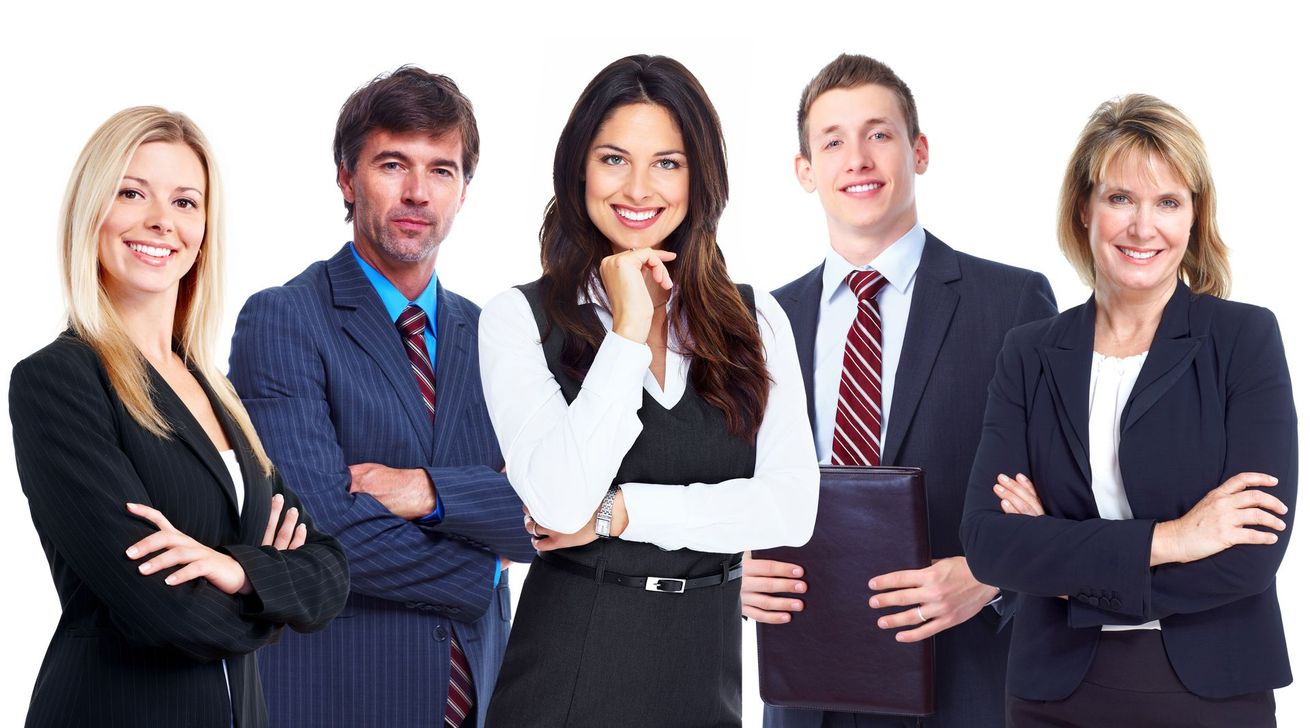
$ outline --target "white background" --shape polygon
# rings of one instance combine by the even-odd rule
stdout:
[[[1223,235],[1231,247],[1236,299],[1268,306],[1278,314],[1303,413],[1310,380],[1306,319],[1297,292],[1304,283],[1304,172],[1310,165],[1305,129],[1306,22],[1260,3],[980,4],[807,2],[787,6],[672,2],[576,7],[558,2],[528,8],[489,2],[476,9],[433,0],[425,3],[215,4],[99,4],[86,8],[30,3],[8,8],[0,32],[4,109],[0,117],[4,154],[0,186],[8,259],[0,265],[0,389],[15,361],[46,344],[64,325],[54,242],[57,211],[72,164],[86,138],[110,114],[132,104],[157,104],[187,112],[210,136],[226,180],[230,247],[224,339],[245,297],[329,256],[348,238],[330,154],[336,112],[349,93],[379,73],[409,62],[452,76],[475,104],[483,140],[482,161],[452,235],[443,244],[437,267],[444,284],[481,304],[506,287],[538,276],[536,235],[550,188],[552,151],[569,109],[587,81],[609,61],[635,52],[662,53],[680,59],[698,76],[719,110],[728,144],[732,195],[720,232],[732,277],[768,290],[811,270],[823,257],[827,240],[821,209],[794,181],[795,105],[804,83],[839,51],[867,53],[890,64],[914,89],[930,147],[930,169],[919,181],[920,216],[926,227],[961,251],[1043,271],[1065,309],[1088,295],[1058,252],[1053,233],[1058,184],[1077,133],[1099,101],[1130,92],[1151,92],[1187,112],[1209,144]],[[0,417],[0,543],[6,564],[0,624],[9,625],[0,690],[0,725],[18,725],[60,608],[16,477],[7,420]],[[1310,635],[1305,618],[1306,538],[1294,539],[1281,571],[1281,596],[1295,674],[1310,676]],[[1284,725],[1310,723],[1310,695],[1297,685],[1277,692]],[[745,724],[758,724],[752,628],[746,629]]]

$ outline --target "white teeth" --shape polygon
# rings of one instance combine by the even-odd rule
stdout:
[[[152,257],[162,258],[166,257],[172,253],[170,249],[151,246],[138,243],[129,243],[129,247],[133,250]]]
[[[1119,250],[1129,257],[1134,259],[1143,260],[1149,259],[1154,257],[1161,251],[1148,251],[1142,252],[1130,250],[1123,248],[1119,248]]]
[[[660,211],[656,210],[651,210],[640,212],[633,211],[619,207],[615,207],[617,214],[622,217],[629,220],[639,222],[648,220],[654,217]]]
[[[870,191],[881,188],[883,184],[877,183],[865,183],[867,184],[854,185],[844,188],[844,191],[856,193]]]

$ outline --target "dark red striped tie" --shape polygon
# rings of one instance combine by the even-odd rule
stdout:
[[[883,414],[882,409],[882,325],[876,295],[888,281],[877,271],[853,271],[846,277],[846,282],[858,299],[856,316],[848,333],[839,388],[831,461],[835,465],[867,465],[876,466],[880,464]]]
[[[411,304],[402,313],[397,321],[413,373],[425,403],[430,419],[435,417],[435,376],[428,356],[425,338],[425,330],[428,318],[419,306]],[[451,630],[450,637],[450,676],[445,714],[445,724],[450,728],[459,728],[472,709],[474,693],[469,664],[455,635]]]

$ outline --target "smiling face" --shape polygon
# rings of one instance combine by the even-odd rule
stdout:
[[[906,233],[917,220],[914,188],[915,176],[927,170],[928,146],[923,134],[911,140],[898,98],[892,90],[879,85],[867,84],[851,88],[837,88],[822,93],[810,108],[806,125],[811,158],[798,155],[795,161],[797,179],[807,192],[818,192],[834,243],[859,238],[887,246]]]
[[[114,302],[161,295],[177,296],[179,282],[194,265],[204,239],[206,226],[206,172],[197,154],[186,143],[150,142],[140,145],[129,163],[98,236],[98,255],[102,283]]]
[[[1098,298],[1108,296],[1112,298],[1152,296],[1168,297],[1173,291],[1190,238],[1194,217],[1192,193],[1170,165],[1156,156],[1134,151],[1126,153],[1108,167],[1103,179],[1095,185],[1083,207],[1083,220],[1087,227],[1095,271],[1095,282]]]
[[[689,171],[682,137],[672,116],[660,105],[639,103],[618,107],[600,127],[590,148],[585,167],[585,203],[590,220],[610,242],[615,253],[630,249],[658,247],[686,218],[689,198]]]
[[[401,133],[375,130],[368,134],[359,154],[354,172],[339,169],[338,184],[346,200],[354,204],[354,243],[359,254],[377,269],[385,271],[411,265],[431,268],[439,245],[449,232],[467,190],[461,166],[462,142],[457,129],[436,136],[425,131]]]

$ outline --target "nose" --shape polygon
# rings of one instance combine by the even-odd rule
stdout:
[[[1135,210],[1130,222],[1128,233],[1134,240],[1148,240],[1154,237],[1156,231],[1155,218],[1156,212],[1152,205],[1138,205]]]
[[[422,170],[415,170],[406,175],[404,189],[402,190],[403,202],[408,205],[419,206],[427,206],[430,196]]]
[[[175,209],[170,201],[165,196],[159,196],[151,203],[148,217],[146,221],[146,227],[153,232],[162,236],[171,234],[174,230],[175,224],[172,219]]]
[[[848,171],[856,172],[869,170],[874,167],[874,162],[869,145],[861,141],[845,145],[845,149],[846,157],[845,162]]]
[[[623,193],[629,200],[639,203],[650,197],[652,192],[648,170],[635,165],[626,177],[623,188]]]

